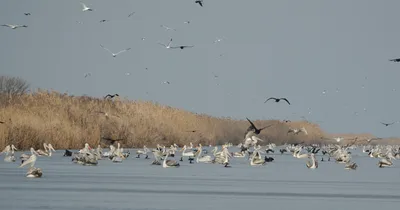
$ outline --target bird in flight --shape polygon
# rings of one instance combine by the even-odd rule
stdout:
[[[170,84],[170,82],[169,81],[165,81],[162,83],[166,84]]]
[[[199,4],[202,8],[203,6],[203,0],[196,0],[195,3]]]
[[[103,20],[98,21],[101,23],[108,22],[110,20],[103,19]]]
[[[392,125],[397,122],[388,123],[384,123],[382,122],[380,123],[386,126]]]
[[[162,43],[159,42],[157,43],[163,46],[168,49],[172,47],[170,46],[172,42],[172,38],[171,38],[169,43],[167,44],[169,45],[166,45]]]
[[[93,11],[93,9],[86,6],[87,5],[82,2],[80,2],[82,6],[82,10],[83,12],[88,11]]]
[[[4,24],[0,26],[3,26],[8,27],[12,29],[15,29],[23,27],[27,28],[29,26],[25,25],[18,25],[6,24]]]
[[[86,73],[84,75],[85,78],[92,75],[91,74],[90,72]]]
[[[218,38],[214,41],[214,44],[222,41],[224,39]]]
[[[24,13],[24,15],[28,16],[32,14],[30,13]]]
[[[133,12],[129,14],[128,17],[128,18],[135,14],[135,12]]]
[[[257,128],[254,124],[250,119],[246,118],[250,124],[250,125],[246,131],[246,136],[249,132],[253,131],[255,134],[259,134],[262,130],[271,126],[273,125],[269,125],[262,128],[258,129]]]
[[[183,23],[187,24],[190,24],[190,21],[186,21]]]
[[[105,99],[109,97],[109,98],[113,98],[117,96],[119,96],[119,94],[113,94],[115,95],[108,94],[104,97]]]
[[[397,59],[391,59],[388,61],[396,62],[400,62],[400,58],[395,58]]]
[[[268,102],[266,101],[273,99],[271,100],[275,100],[276,103],[277,101],[277,103],[281,101],[279,100],[283,100],[286,101],[290,106],[290,102],[285,98],[279,98],[271,97],[267,99],[264,103]]]
[[[169,47],[172,49],[178,49],[178,48],[182,49],[186,48],[190,48],[195,47],[193,45],[189,46],[181,45],[182,46]]]
[[[102,45],[100,44],[101,47],[111,53],[113,57],[115,57],[119,54],[127,51],[131,49],[132,48],[129,48],[122,50],[117,53],[114,53],[110,51],[110,50],[106,48]]]
[[[172,30],[176,31],[176,29],[168,27],[164,25],[162,25],[160,26],[164,28],[168,31],[168,30]]]

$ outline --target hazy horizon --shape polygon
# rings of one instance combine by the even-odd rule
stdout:
[[[86,95],[98,97],[116,93],[132,100],[148,100],[186,110],[218,117],[231,117],[237,119],[279,119],[301,120],[301,116],[320,125],[323,130],[329,133],[370,133],[380,137],[400,136],[399,123],[386,127],[379,122],[392,122],[400,120],[395,112],[400,103],[397,97],[399,89],[396,80],[400,75],[400,63],[388,62],[389,59],[400,57],[399,45],[396,41],[400,31],[395,25],[400,16],[397,10],[400,2],[392,0],[384,3],[370,0],[338,1],[223,1],[204,1],[204,8],[191,1],[132,1],[122,0],[117,3],[103,0],[82,1],[95,11],[83,12],[79,1],[7,0],[0,3],[0,24],[25,24],[29,27],[14,29],[0,26],[0,61],[3,65],[2,75],[17,76],[27,80],[33,88],[51,89],[76,95]],[[156,43],[168,43],[169,38],[173,39],[172,45],[195,45],[192,49],[168,49]],[[284,103],[264,102],[267,97],[287,97],[292,105]],[[115,53],[131,46],[132,49],[113,58],[110,53],[101,48],[100,43]],[[161,25],[175,28],[177,31],[166,31]],[[213,43],[218,38],[224,38],[220,43]],[[101,19],[111,20],[100,24]],[[89,72],[91,76],[85,78],[84,74]],[[169,80],[169,85],[162,83]],[[128,18],[131,12],[136,13]],[[25,16],[28,11],[31,15]]]

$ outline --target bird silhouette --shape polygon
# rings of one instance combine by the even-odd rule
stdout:
[[[279,100],[283,100],[286,101],[290,106],[290,102],[285,98],[279,98],[272,97],[268,98],[264,103],[266,103],[266,102],[272,99],[273,101],[274,99],[276,103],[277,101],[277,103],[281,101]]]
[[[273,125],[269,125],[262,128],[258,129],[250,119],[246,118],[251,125],[250,125],[246,131],[245,135],[246,137],[247,133],[252,132],[254,132],[254,134],[259,134],[262,130],[271,126]]]
[[[397,59],[391,59],[388,61],[396,62],[400,62],[400,58],[395,58]]]
[[[104,97],[105,99],[109,97],[109,98],[113,98],[117,96],[119,96],[119,94],[113,94],[115,95],[108,94]]]
[[[198,3],[202,8],[203,6],[203,0],[196,0],[195,3]]]
[[[384,123],[382,122],[380,123],[386,126],[392,125],[397,122],[388,123]]]

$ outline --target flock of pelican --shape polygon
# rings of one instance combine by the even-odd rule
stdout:
[[[234,145],[231,143],[222,144],[220,152],[218,146],[208,145],[209,152],[201,143],[195,146],[190,142],[189,146],[184,145],[179,149],[178,145],[174,143],[168,147],[158,144],[155,149],[150,150],[145,146],[141,149],[136,150],[136,158],[140,158],[144,154],[145,159],[149,159],[149,153],[153,154],[154,159],[150,165],[162,165],[163,168],[176,168],[180,166],[179,162],[170,158],[174,158],[177,152],[181,153],[179,161],[183,161],[187,158],[190,164],[196,163],[217,164],[221,164],[225,167],[231,167],[230,162],[231,158],[247,158],[250,166],[259,166],[266,165],[267,162],[271,162],[275,159],[266,155],[269,153],[274,153],[277,148],[276,144],[270,143],[264,148],[256,143],[264,141],[256,136],[264,129],[270,126],[259,129],[248,119],[250,123],[249,127],[246,131],[244,141],[236,146],[240,150],[234,153],[228,150]],[[289,151],[294,158],[303,159],[308,159],[305,165],[310,169],[318,169],[318,163],[316,156],[320,151],[322,163],[327,156],[327,161],[334,159],[336,163],[343,163],[345,169],[356,170],[358,166],[352,159],[352,154],[351,150],[357,149],[355,140],[351,144],[345,145],[334,144],[322,145],[314,144],[310,145],[302,144],[283,144],[279,150],[281,155]],[[130,151],[124,151],[119,142],[114,142],[109,144],[109,150],[104,152],[100,144],[96,149],[92,149],[87,142],[83,148],[75,152],[66,149],[63,156],[72,157],[72,162],[78,164],[86,166],[98,166],[99,160],[108,159],[115,163],[120,163],[129,157]],[[374,146],[367,144],[362,147],[362,152],[372,158],[380,158],[378,164],[378,168],[389,167],[393,165],[393,160],[400,159],[400,147],[389,145],[378,145]],[[57,152],[52,145],[43,143],[44,150],[38,149],[30,148],[30,155],[24,154],[20,156],[21,161],[20,168],[30,165],[25,177],[39,178],[42,177],[42,169],[34,167],[38,156],[51,157],[53,152]],[[13,144],[7,145],[0,155],[5,153],[4,162],[16,162],[14,154],[17,149]],[[298,131],[306,133],[305,128],[296,130]],[[116,143],[117,147],[113,146]]]

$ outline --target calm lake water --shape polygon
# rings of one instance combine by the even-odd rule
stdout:
[[[180,162],[181,168],[163,168],[159,166],[150,165],[152,159],[135,159],[135,150],[131,149],[131,156],[121,163],[112,163],[109,159],[100,160],[98,166],[84,166],[72,163],[70,157],[63,157],[63,151],[59,150],[50,157],[39,157],[35,166],[43,169],[43,177],[38,179],[26,178],[25,174],[28,168],[18,168],[20,161],[13,163],[0,162],[0,202],[3,209],[18,209],[22,210],[33,209],[66,209],[70,210],[91,209],[99,210],[104,209],[168,210],[241,209],[257,208],[268,209],[321,209],[325,210],[352,209],[374,210],[379,209],[393,209],[398,207],[400,203],[400,169],[395,161],[391,168],[378,168],[377,163],[379,159],[371,158],[357,151],[353,152],[353,159],[360,167],[355,171],[344,170],[344,165],[333,162],[319,162],[319,168],[314,170],[306,168],[305,164],[308,159],[297,159],[290,155],[273,154],[275,161],[264,166],[250,166],[246,158],[234,158],[231,162],[231,168],[226,168],[218,164],[189,164],[187,160]],[[237,151],[237,148],[231,148],[230,151]],[[16,152],[16,158],[22,153]],[[319,161],[322,156],[316,156]]]

